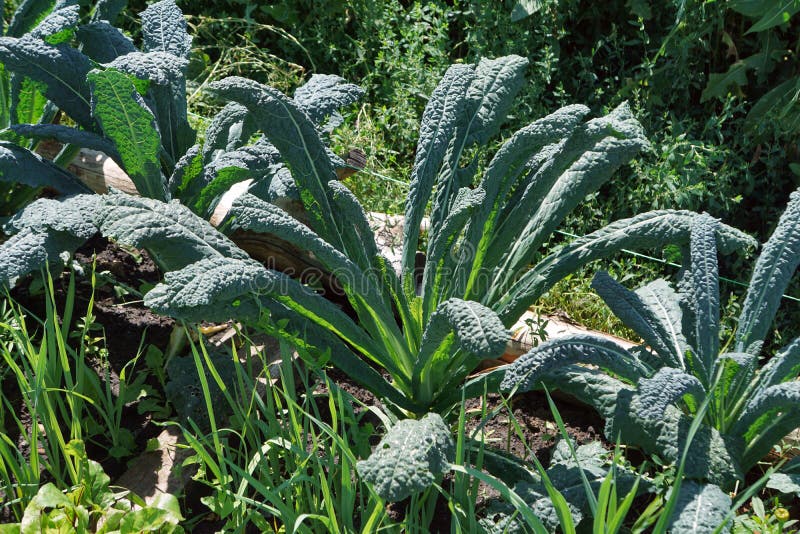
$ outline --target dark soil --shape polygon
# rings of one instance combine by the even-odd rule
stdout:
[[[145,251],[126,251],[97,235],[78,250],[75,255],[76,261],[83,266],[85,276],[76,278],[76,301],[74,313],[76,321],[86,312],[92,293],[91,282],[88,277],[94,260],[96,276],[93,311],[97,322],[104,330],[104,340],[112,370],[118,371],[137,355],[144,339],[150,344],[163,348],[167,345],[174,320],[154,314],[142,304],[138,294],[117,295],[127,287],[137,290],[144,285],[154,285],[160,281],[161,275],[153,261]],[[12,298],[37,317],[45,317],[44,296],[39,292],[31,295],[28,284],[21,282],[11,293]],[[54,280],[57,302],[63,302],[67,289],[67,276]]]
[[[97,317],[97,322],[103,326],[106,334],[105,341],[112,367],[117,370],[119,365],[124,365],[136,356],[145,338],[148,343],[163,349],[167,346],[174,320],[155,314],[143,305],[137,296],[118,298],[115,292],[115,283],[119,288],[122,284],[137,290],[145,286],[153,286],[161,280],[161,274],[153,261],[145,251],[134,251],[135,255],[125,251],[98,236],[76,252],[76,259],[88,270],[91,266],[94,253],[95,270],[99,273],[108,272],[112,277],[110,281],[96,287],[94,312]],[[82,295],[84,304],[88,304],[88,295]]]
[[[102,327],[103,344],[107,350],[108,377],[115,395],[119,389],[119,374],[147,343],[165,350],[174,321],[153,313],[142,304],[138,294],[118,295],[119,288],[127,287],[137,289],[144,284],[156,284],[162,275],[146,252],[126,251],[98,236],[90,240],[76,252],[75,259],[83,268],[84,276],[76,275],[73,327],[85,315],[92,295],[91,273],[94,260],[96,276],[93,312],[96,324]],[[148,439],[158,434],[160,428],[151,424],[149,416],[139,414],[134,406],[126,406],[123,413],[124,426],[133,433],[137,444],[143,449]],[[44,295],[42,291],[31,292],[31,281],[22,280],[11,293],[12,298],[23,307],[25,313],[42,319],[46,316]],[[126,469],[125,463],[107,456],[108,445],[101,436],[95,436],[94,441],[86,444],[88,457],[100,462],[112,480]],[[2,384],[3,392],[20,415],[23,423],[30,421],[13,377],[6,377]],[[68,274],[53,280],[57,303],[61,306],[68,291]],[[99,360],[89,362],[102,378],[106,375],[103,366]],[[18,429],[13,424],[6,430],[14,441],[19,441]],[[24,443],[19,443],[21,450],[29,455]]]

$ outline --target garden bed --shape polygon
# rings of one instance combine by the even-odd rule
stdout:
[[[97,345],[105,348],[104,358],[89,362],[100,376],[106,376],[115,395],[119,394],[119,375],[149,344],[163,351],[167,349],[174,321],[154,313],[142,305],[134,291],[158,281],[161,275],[146,251],[123,249],[103,238],[94,238],[76,252],[75,258],[83,274],[78,276],[75,294],[76,312],[83,310],[93,299]],[[205,507],[199,499],[208,494],[208,489],[190,480],[195,470],[181,465],[191,454],[178,427],[158,425],[150,413],[140,414],[138,402],[130,402],[123,411],[123,428],[131,433],[137,445],[132,457],[120,462],[108,456],[101,440],[86,450],[89,457],[99,462],[114,484],[127,489],[151,503],[162,493],[178,494],[196,512]],[[513,400],[513,417],[517,424],[513,427],[501,398],[490,394],[484,406],[479,399],[472,399],[465,405],[469,416],[467,430],[472,433],[480,422],[480,413],[497,411],[497,415],[482,423],[482,432],[487,444],[521,458],[534,456],[547,465],[550,452],[559,438],[559,431],[543,392],[531,392],[515,396]],[[569,435],[579,444],[602,440],[602,420],[596,412],[562,396],[558,405]],[[328,369],[327,374],[338,387],[364,405],[382,407],[381,402],[369,391],[335,369]],[[22,283],[12,294],[13,299],[39,318],[45,316],[43,294],[30,294],[28,285]],[[547,317],[547,336],[557,336],[588,331],[557,317]],[[517,341],[509,341],[509,355],[524,352],[533,339],[526,330],[523,316]],[[450,514],[443,500],[432,523],[449,532]],[[67,293],[66,278],[55,279],[56,298],[60,307]],[[318,402],[322,408],[327,405],[327,387],[319,384],[309,393],[319,397]],[[211,344],[228,343],[232,329],[208,336]],[[197,523],[198,532],[222,526],[207,512],[208,521]],[[279,359],[280,353],[277,343],[271,342],[259,347]],[[141,360],[136,367],[127,370],[127,381],[135,380],[137,370],[146,369],[146,364]],[[390,507],[389,513],[402,520],[403,502]],[[375,425],[374,445],[383,431],[380,421],[373,418],[371,422]],[[497,492],[482,485],[485,498],[497,497]],[[146,384],[157,390],[162,386],[150,375]],[[93,291],[87,276],[94,270],[97,281]],[[20,397],[11,405],[25,413]]]

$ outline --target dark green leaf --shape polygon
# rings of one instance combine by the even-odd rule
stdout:
[[[187,25],[182,13],[176,4],[174,0],[162,0],[152,4],[141,13],[144,50],[148,52],[156,51],[167,52],[181,58],[188,60],[191,49],[191,38],[187,32]]]
[[[96,127],[91,115],[90,102],[90,93],[86,78],[91,68],[89,59],[81,53],[66,45],[51,45],[39,39],[27,35],[20,38],[0,37],[0,59],[7,69],[35,80],[41,84],[37,88],[85,129],[93,131]]]
[[[370,457],[357,463],[358,474],[367,482],[373,485],[379,496],[389,502],[397,502],[430,486],[438,476],[449,470],[449,465],[455,454],[455,448],[449,429],[438,414],[430,413],[419,420],[405,419],[394,425],[378,444]]]
[[[76,177],[70,173],[38,155],[13,143],[0,141],[0,182],[21,183],[31,187],[50,187],[65,195],[80,193],[88,193],[92,191]]]
[[[108,63],[121,56],[137,51],[132,41],[118,29],[104,20],[100,20],[79,27],[76,33],[77,40],[82,46],[83,53],[98,63]]]

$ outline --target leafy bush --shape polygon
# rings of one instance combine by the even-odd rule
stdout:
[[[24,141],[9,127],[20,122],[47,122],[55,117],[56,109],[44,96],[32,81],[16,75],[4,66],[0,65],[0,136],[3,141]],[[58,20],[63,19],[78,20],[78,6],[74,5],[55,10],[51,3],[33,2],[22,2],[14,12],[8,25],[3,24],[3,38],[37,37],[55,45],[71,38],[71,33],[60,31]],[[43,185],[36,174],[21,173],[17,183],[10,182],[0,176],[0,216],[8,216],[20,209],[40,193]],[[86,191],[77,184],[73,184],[78,191]]]
[[[404,244],[399,277],[378,250],[363,210],[353,195],[338,182],[317,131],[292,100],[272,89],[242,78],[231,78],[212,84],[214,91],[248,108],[256,124],[278,150],[285,165],[294,179],[309,222],[306,227],[280,208],[246,193],[235,200],[222,229],[271,234],[298,248],[309,250],[325,271],[333,273],[350,306],[351,316],[303,284],[245,258],[211,255],[174,272],[145,296],[145,304],[159,312],[187,321],[240,319],[281,337],[322,361],[329,361],[395,407],[400,414],[418,417],[432,411],[445,414],[465,396],[480,394],[487,379],[495,388],[499,373],[464,384],[479,361],[504,352],[508,328],[528,306],[558,280],[583,265],[626,247],[653,247],[686,242],[695,213],[676,211],[653,212],[615,223],[545,255],[538,250],[573,207],[647,143],[626,105],[599,119],[581,122],[588,110],[581,106],[569,106],[520,130],[496,152],[473,190],[477,167],[473,154],[497,131],[521,82],[525,61],[513,56],[472,65],[455,65],[448,70],[426,107],[406,211]],[[425,266],[418,286],[414,271],[424,206],[433,198]],[[730,227],[719,227],[720,246],[729,251],[749,242],[749,238]],[[389,374],[388,382],[374,366]]]
[[[251,131],[241,108],[233,105],[222,110],[211,122],[204,146],[195,145],[195,133],[188,122],[186,79],[191,41],[183,15],[173,0],[163,0],[149,6],[142,14],[143,51],[138,50],[130,39],[105,19],[114,17],[105,3],[96,9],[90,22],[79,25],[76,6],[65,6],[41,24],[61,36],[56,44],[35,31],[21,38],[4,37],[0,43],[0,59],[14,76],[40,91],[77,124],[76,128],[55,124],[13,124],[11,128],[18,136],[36,139],[51,138],[72,146],[96,149],[106,153],[129,175],[141,195],[162,200],[179,198],[196,212],[208,217],[223,193],[236,183],[248,178],[259,181],[277,154],[264,140],[251,142]],[[363,91],[335,76],[315,76],[295,93],[296,100],[317,126],[327,133],[341,121],[336,108],[354,102]],[[2,177],[4,181],[37,180],[37,185],[47,184],[64,194],[89,191],[76,178],[19,147],[4,143],[2,147]],[[26,165],[30,173],[13,172],[21,165]],[[69,45],[73,33],[79,49]]]
[[[686,239],[693,213],[658,211],[617,223],[566,246],[541,259],[535,269],[526,272],[538,249],[567,213],[645,143],[637,123],[624,105],[609,116],[581,124],[587,109],[574,105],[540,120],[517,133],[496,153],[475,190],[468,187],[478,169],[460,164],[462,151],[481,144],[496,131],[521,81],[524,62],[513,56],[471,66],[457,65],[448,70],[426,109],[407,208],[400,278],[378,252],[361,206],[333,177],[333,171],[315,129],[290,100],[270,88],[236,77],[212,85],[221,95],[245,105],[291,169],[313,231],[276,207],[247,194],[236,199],[224,227],[273,234],[302,249],[310,250],[328,272],[335,273],[359,322],[295,281],[242,260],[206,259],[167,275],[166,282],[147,295],[146,303],[161,312],[188,320],[226,319],[234,308],[252,318],[261,305],[272,317],[272,327],[298,344],[316,346],[323,353],[330,350],[331,361],[403,409],[418,414],[446,409],[460,398],[457,386],[481,359],[501,353],[506,342],[502,323],[509,327],[526,307],[561,277],[584,264],[627,246],[653,247]],[[426,263],[419,290],[413,274],[422,211],[437,184],[433,202]],[[720,232],[720,240],[728,250],[748,240],[730,228]],[[354,356],[352,350],[390,372],[393,382],[390,386],[373,369]],[[521,215],[533,211],[529,220]]]
[[[704,423],[686,467],[687,476],[730,487],[788,433],[800,424],[800,412],[797,408],[800,385],[795,379],[800,371],[799,340],[795,339],[759,367],[759,355],[783,294],[800,261],[800,192],[796,192],[756,263],[733,338],[720,348],[720,319],[716,235],[719,222],[704,214],[693,222],[691,239],[677,293],[665,280],[657,280],[631,293],[601,271],[593,284],[613,312],[642,337],[645,344],[627,351],[614,343],[588,334],[545,342],[515,362],[507,371],[502,387],[526,390],[543,383],[563,389],[595,407],[607,420],[606,435],[676,462],[684,445],[689,424],[703,402],[708,400],[708,409],[702,416]],[[599,368],[588,368],[575,364],[592,364]]]
[[[300,201],[294,184],[283,173],[276,177],[273,167],[280,160],[278,152],[265,138],[257,136],[246,109],[233,103],[224,108],[212,119],[203,144],[195,144],[195,134],[187,122],[185,77],[191,41],[182,15],[173,0],[161,0],[142,12],[143,53],[121,31],[103,19],[116,17],[106,2],[100,5],[88,24],[78,25],[77,11],[69,6],[60,10],[77,16],[56,18],[49,31],[58,31],[64,40],[55,45],[31,33],[22,38],[4,37],[0,40],[0,56],[7,70],[36,87],[74,121],[78,127],[44,123],[11,125],[15,135],[36,139],[54,138],[68,146],[103,150],[127,172],[140,194],[157,200],[179,199],[183,205],[161,206],[148,200],[124,199],[119,193],[102,198],[76,196],[65,202],[43,200],[12,219],[4,233],[15,236],[0,246],[4,265],[0,277],[0,285],[13,285],[17,278],[46,264],[58,264],[98,230],[119,241],[150,250],[163,270],[179,268],[205,254],[202,247],[221,248],[242,258],[247,255],[204,223],[190,216],[191,211],[209,218],[223,194],[235,184],[250,179],[252,193],[267,200],[287,204]],[[0,141],[0,181],[21,181],[30,185],[51,187],[65,196],[91,192],[76,176],[17,144]],[[356,100],[363,91],[335,76],[315,75],[295,92],[295,101],[323,138],[342,121],[337,109]],[[339,167],[345,163],[326,149],[326,157]],[[74,34],[81,49],[68,46],[68,35]],[[175,239],[174,247],[167,244],[166,237]],[[170,28],[168,33],[160,33],[161,26]]]
[[[160,493],[150,505],[146,504],[143,499],[127,490],[112,491],[109,478],[98,463],[88,459],[81,441],[72,441],[66,445],[78,459],[80,483],[70,490],[62,493],[52,481],[42,485],[26,507],[19,523],[4,525],[3,531],[24,534],[33,534],[39,532],[95,532],[99,534],[119,532],[154,532],[168,534],[179,534],[185,531],[178,523],[183,520],[177,498],[169,493]]]

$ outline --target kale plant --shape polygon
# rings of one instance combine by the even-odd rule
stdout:
[[[127,172],[140,194],[151,199],[124,198],[119,192],[102,198],[83,198],[92,191],[70,172],[17,143],[0,140],[0,181],[49,187],[61,193],[64,202],[40,201],[12,218],[3,231],[13,237],[0,246],[0,286],[13,285],[18,278],[46,264],[61,264],[73,251],[96,232],[151,252],[163,271],[174,270],[199,259],[205,252],[221,246],[227,255],[244,258],[248,255],[189,212],[208,218],[224,193],[239,181],[250,180],[250,192],[257,197],[286,206],[299,202],[299,192],[281,164],[278,150],[255,131],[252,117],[245,107],[231,102],[212,119],[201,146],[188,122],[185,78],[191,40],[182,15],[173,0],[162,0],[149,6],[142,14],[143,51],[138,50],[120,30],[110,24],[125,2],[100,2],[85,25],[79,23],[77,3],[59,2],[51,15],[23,37],[0,37],[0,57],[6,70],[52,108],[66,114],[76,126],[49,123],[44,117],[34,124],[19,123],[24,118],[32,119],[31,113],[14,113],[10,133],[16,140],[53,138],[65,144],[64,153],[75,154],[69,147],[83,147],[103,151]],[[315,75],[296,91],[294,100],[323,138],[341,121],[337,109],[356,100],[363,91],[336,76]],[[326,154],[337,167],[345,163],[326,149]],[[12,103],[24,97],[12,92]],[[126,221],[122,227],[109,221]],[[46,37],[57,33],[57,42]]]
[[[49,102],[32,80],[16,74],[7,68],[0,67],[0,147],[15,147],[11,142],[25,143],[25,139],[16,134],[10,127],[21,122],[48,122],[56,116],[57,108]],[[78,20],[78,6],[59,2],[56,6],[51,2],[37,2],[29,1],[20,3],[9,24],[0,30],[2,41],[17,38],[40,39],[55,46],[70,39],[73,35],[68,31],[64,31],[63,25]],[[5,150],[0,149],[0,216],[6,216],[14,213],[41,193],[43,186],[50,185],[38,172],[27,172],[23,169],[11,170],[11,176],[2,161],[9,157]],[[61,187],[64,192],[87,192],[88,188],[64,173]],[[29,161],[35,157],[20,160],[21,165],[34,164]]]
[[[298,281],[248,259],[211,256],[166,275],[165,280],[145,296],[145,303],[156,311],[187,321],[240,319],[283,338],[322,361],[332,363],[394,407],[397,414],[418,419],[431,411],[445,415],[463,398],[499,386],[499,372],[465,382],[480,360],[501,355],[508,339],[507,329],[528,306],[560,279],[589,262],[606,257],[623,248],[653,248],[669,243],[687,244],[695,213],[667,210],[648,213],[615,223],[545,254],[541,248],[570,211],[646,145],[641,127],[624,104],[602,118],[584,121],[588,108],[571,105],[529,125],[509,138],[485,165],[481,165],[482,148],[498,131],[522,82],[526,60],[514,56],[450,67],[426,106],[407,204],[402,262],[399,274],[379,252],[362,206],[340,182],[316,127],[295,101],[268,87],[234,76],[211,85],[220,96],[247,108],[255,124],[280,153],[283,165],[277,173],[293,179],[306,212],[307,224],[300,223],[280,207],[246,193],[236,199],[221,229],[269,234],[310,253],[324,270],[333,274],[350,308],[342,309]],[[414,270],[424,208],[432,200],[425,269],[418,285]],[[749,237],[722,225],[715,236],[726,252],[749,242]],[[419,436],[421,422],[402,427],[407,440]],[[410,472],[399,476],[413,488],[418,477]],[[393,488],[391,495],[404,494],[404,489]]]
[[[586,263],[627,247],[650,247],[687,242],[694,213],[659,210],[616,223],[550,252],[529,269],[547,238],[575,205],[609,178],[613,171],[646,145],[641,128],[624,105],[604,117],[583,122],[587,108],[572,105],[535,122],[512,136],[486,165],[480,180],[474,179],[480,166],[475,152],[496,134],[522,81],[526,60],[513,56],[450,68],[430,99],[424,115],[407,205],[401,273],[397,274],[379,252],[360,203],[337,180],[315,127],[293,101],[271,88],[235,76],[212,85],[219,95],[244,105],[279,153],[296,183],[309,223],[302,225],[278,207],[246,193],[235,200],[223,228],[272,234],[299,248],[309,250],[328,272],[334,273],[353,310],[350,316],[295,280],[245,263],[204,260],[168,277],[146,300],[161,312],[192,321],[228,313],[220,304],[234,302],[241,312],[270,314],[262,326],[315,350],[410,415],[445,411],[460,401],[462,382],[481,359],[498,355],[505,348],[506,330],[528,305],[560,279]],[[423,210],[433,195],[425,268],[419,288],[413,272]],[[721,244],[727,251],[748,241],[745,235],[723,226],[717,234]],[[392,375],[390,384],[366,362],[372,362]]]
[[[173,0],[155,2],[142,12],[142,50],[111,23],[125,2],[99,3],[90,20],[80,25],[77,2],[65,0],[37,28],[45,26],[47,31],[34,31],[21,37],[0,38],[0,60],[15,77],[39,91],[40,99],[69,116],[75,127],[49,123],[48,119],[31,123],[28,114],[15,113],[11,129],[17,138],[54,139],[72,148],[100,150],[109,156],[128,174],[140,195],[164,201],[176,198],[202,216],[208,217],[221,197],[233,184],[249,179],[254,184],[265,178],[279,159],[278,151],[263,138],[252,138],[255,133],[248,111],[236,103],[225,107],[212,119],[203,145],[197,144],[196,134],[188,122],[186,75],[192,42],[183,15]],[[358,99],[364,91],[336,76],[314,75],[307,84],[297,89],[294,99],[323,136],[341,122],[337,109]],[[20,146],[5,142],[0,147],[0,180],[29,180],[28,175],[66,195],[89,191],[77,178]],[[297,196],[291,183],[277,183],[271,188],[254,189],[264,199]],[[329,153],[337,167],[345,162]],[[59,36],[57,42],[47,37],[52,32]],[[23,164],[29,172],[18,172]]]
[[[677,462],[686,440],[687,429],[701,404],[708,399],[701,430],[692,443],[685,469],[687,476],[729,488],[770,451],[784,436],[800,425],[800,381],[800,338],[792,341],[760,365],[761,350],[783,294],[800,261],[800,192],[793,192],[787,208],[757,260],[743,304],[735,334],[721,346],[720,335],[720,304],[716,238],[720,222],[707,215],[695,218],[682,276],[676,290],[662,278],[630,292],[602,271],[596,275],[593,286],[616,315],[643,338],[643,344],[628,351],[610,341],[590,335],[571,336],[547,342],[527,353],[507,369],[502,385],[505,389],[530,390],[542,383],[563,390],[594,406],[606,419],[606,436]]]
[[[488,159],[485,146],[498,132],[522,83],[527,61],[515,56],[450,67],[431,97],[423,117],[407,203],[402,260],[399,274],[379,252],[361,204],[336,178],[337,161],[325,144],[325,119],[361,92],[335,77],[315,77],[292,97],[238,76],[215,82],[210,88],[230,102],[214,120],[202,148],[192,144],[182,113],[183,71],[188,45],[183,19],[172,0],[152,4],[143,16],[144,52],[127,48],[118,56],[92,60],[73,47],[14,41],[0,42],[0,57],[47,89],[45,94],[73,119],[81,129],[52,125],[17,128],[22,131],[104,149],[122,165],[145,198],[119,194],[73,196],[65,200],[39,200],[11,219],[5,229],[14,235],[0,247],[1,281],[8,283],[48,261],[56,261],[96,232],[151,252],[166,273],[165,280],[145,296],[145,303],[156,311],[187,321],[225,321],[233,317],[284,338],[320,360],[333,363],[394,407],[400,415],[418,418],[432,411],[446,415],[461,399],[498,386],[500,373],[465,382],[480,360],[501,355],[507,343],[507,328],[544,292],[579,267],[625,248],[657,248],[669,243],[687,244],[694,212],[662,210],[619,221],[551,251],[542,249],[569,212],[647,145],[642,129],[625,104],[605,116],[586,121],[587,107],[570,105],[517,131]],[[233,204],[221,231],[262,234],[311,253],[315,264],[333,276],[350,309],[344,310],[300,282],[260,264],[203,219],[229,185],[253,175],[258,179]],[[425,265],[419,285],[414,273],[422,219],[429,200],[432,206]],[[722,226],[716,236],[725,252],[747,243],[746,235]],[[56,53],[64,56],[52,68],[72,67],[49,78],[23,65],[38,65]],[[304,209],[304,222],[291,217],[278,200],[293,197]],[[108,23],[99,25],[116,40],[120,37]],[[259,131],[264,135],[254,144],[244,144]]]
[[[563,525],[547,488],[548,483],[561,494],[569,509],[569,514],[575,526],[592,514],[589,494],[601,495],[603,485],[613,484],[618,496],[628,495],[631,500],[650,486],[650,482],[619,462],[617,455],[609,462],[610,454],[600,442],[596,441],[578,446],[573,445],[574,457],[566,440],[562,438],[555,444],[548,468],[539,473],[532,472],[519,465],[513,476],[513,489],[540,519],[549,532],[554,532]],[[481,533],[490,534],[505,532],[514,533],[527,532],[514,506],[500,499],[489,499],[486,518],[480,520]]]

